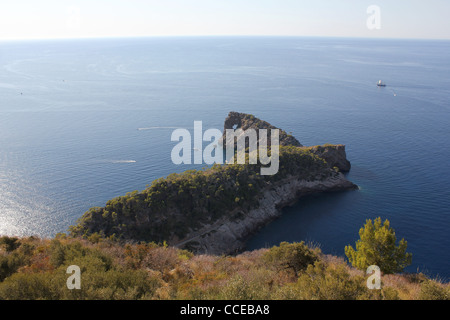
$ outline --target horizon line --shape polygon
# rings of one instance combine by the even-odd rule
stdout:
[[[234,35],[233,34],[227,35],[211,35],[205,34],[203,35],[151,35],[135,36],[131,35],[123,36],[99,36],[77,37],[45,37],[23,38],[0,38],[0,42],[15,41],[34,41],[57,40],[90,40],[123,39],[132,39],[155,38],[232,38],[246,37],[265,38],[312,38],[335,39],[350,39],[373,40],[405,40],[434,41],[450,41],[450,38],[432,38],[394,37],[374,37],[352,36],[337,36],[315,35],[256,35],[252,34]]]

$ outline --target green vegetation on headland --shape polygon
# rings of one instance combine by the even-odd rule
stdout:
[[[260,175],[260,164],[237,164],[215,165],[210,168],[202,170],[191,170],[178,174],[172,174],[165,178],[157,179],[146,189],[141,192],[135,191],[108,201],[105,207],[96,207],[91,209],[82,216],[77,225],[70,227],[71,236],[87,236],[97,233],[103,237],[112,237],[116,239],[127,239],[162,242],[176,237],[181,240],[191,231],[199,228],[205,223],[210,223],[231,213],[238,207],[248,210],[257,204],[257,197],[268,187],[290,176],[294,176],[300,180],[313,181],[319,181],[338,174],[335,170],[331,169],[324,160],[311,152],[310,148],[302,148],[290,146],[280,147],[280,167],[277,175],[267,176]]]
[[[88,239],[61,237],[53,239],[0,237],[0,299],[86,299],[90,300],[137,299],[165,300],[172,299],[199,299],[286,300],[290,299],[311,300],[359,300],[363,299],[378,300],[449,299],[450,284],[430,279],[423,274],[383,274],[381,278],[382,283],[380,291],[367,289],[367,276],[364,271],[349,266],[342,258],[323,254],[320,249],[300,243],[283,243],[269,249],[262,249],[233,256],[195,255],[190,252],[162,244],[148,243],[119,244],[119,242],[92,236]],[[70,275],[65,272],[70,265],[79,265],[81,272],[81,289],[68,289],[67,280]]]

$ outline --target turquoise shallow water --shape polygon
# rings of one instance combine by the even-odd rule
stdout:
[[[450,120],[450,42],[306,38],[168,38],[0,42],[0,234],[52,236],[63,231],[92,206],[102,206],[109,199],[133,190],[141,190],[154,179],[195,167],[173,165],[169,154],[175,144],[169,140],[174,127],[192,128],[194,120],[202,120],[204,128],[223,128],[223,121],[230,110],[250,113],[290,132],[303,144],[344,143],[353,167],[347,177],[361,187],[359,191],[311,196],[286,209],[282,218],[269,225],[248,242],[249,249],[274,245],[282,241],[307,241],[319,243],[324,252],[343,255],[344,246],[357,241],[359,229],[367,218],[388,218],[400,237],[407,238],[414,264],[409,269],[449,278],[450,256],[450,191],[448,185],[450,174],[449,124]],[[380,78],[389,85],[378,89],[375,84]]]

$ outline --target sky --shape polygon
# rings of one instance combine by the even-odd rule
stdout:
[[[260,0],[38,0],[0,0],[0,39],[83,38],[102,37],[179,36],[248,35],[345,37],[388,38],[450,39],[450,0]]]

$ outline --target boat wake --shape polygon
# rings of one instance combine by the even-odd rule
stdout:
[[[135,163],[138,161],[134,160],[101,160],[98,162],[105,163],[119,164],[124,163]]]
[[[155,127],[151,127],[139,128],[136,130],[141,131],[150,130],[161,129],[176,129],[180,128],[178,127],[161,126],[153,126]]]

